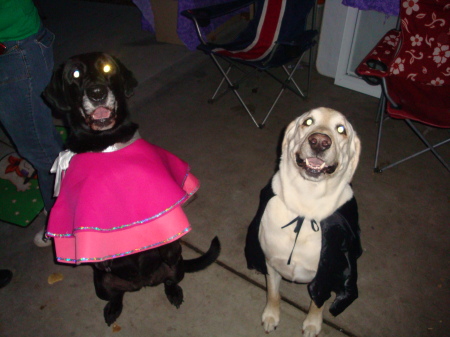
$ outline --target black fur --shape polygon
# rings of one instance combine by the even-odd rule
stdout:
[[[131,72],[117,59],[107,54],[97,52],[75,56],[63,64],[54,72],[50,83],[43,93],[44,97],[52,107],[65,114],[71,131],[67,141],[67,146],[72,152],[79,153],[92,151],[98,152],[117,142],[125,142],[131,138],[139,126],[130,120],[126,99],[130,97],[138,83]],[[96,85],[105,85],[112,91],[118,104],[116,112],[117,117],[115,126],[111,129],[104,131],[94,131],[86,123],[80,111],[82,107],[82,97],[88,89]],[[111,72],[106,74],[99,69],[105,64],[110,64],[112,68]],[[77,70],[81,73],[79,78],[74,78],[72,73]]]
[[[139,126],[130,120],[126,99],[132,95],[137,82],[132,73],[118,59],[103,53],[90,53],[72,57],[54,72],[51,82],[44,92],[44,96],[53,107],[66,115],[70,129],[67,148],[76,153],[89,152],[98,152],[116,143],[130,140]],[[168,300],[178,308],[183,301],[183,290],[178,284],[184,277],[185,272],[196,272],[204,269],[213,263],[218,257],[220,253],[220,243],[217,237],[212,240],[210,248],[206,253],[198,258],[184,261],[182,257],[182,248],[179,240],[159,247],[131,255],[93,264],[95,289],[98,297],[108,302],[104,309],[105,322],[109,325],[115,322],[122,312],[123,304],[122,300],[125,292],[137,291],[146,286],[155,286],[163,283]],[[105,130],[96,130],[87,122],[89,119],[83,105],[83,98],[93,97],[91,104],[98,106],[104,105],[105,98],[94,91],[100,88],[104,89],[111,93],[116,107],[111,113],[111,119],[114,123],[113,127]],[[101,69],[106,64],[110,65],[112,69],[106,72]]]
[[[123,307],[122,301],[125,292],[137,291],[146,286],[155,286],[164,283],[165,293],[170,303],[179,308],[183,301],[183,293],[182,289],[178,284],[184,277],[185,272],[194,272],[199,271],[207,267],[211,264],[218,258],[220,251],[220,242],[216,236],[212,241],[209,250],[203,255],[198,258],[184,261],[182,257],[182,248],[179,240],[163,246],[128,256],[102,262],[94,264],[94,283],[97,296],[101,299],[109,302],[104,309],[104,314],[105,322],[109,325],[115,322],[120,315]]]

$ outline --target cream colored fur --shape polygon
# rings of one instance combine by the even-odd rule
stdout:
[[[321,231],[314,231],[311,225],[311,219],[318,223],[330,215],[354,195],[349,185],[358,164],[360,152],[360,141],[351,125],[341,113],[328,108],[317,108],[306,113],[296,119],[287,127],[282,145],[282,153],[279,169],[272,181],[272,186],[275,196],[269,202],[261,221],[259,239],[265,255],[268,270],[267,281],[267,304],[262,316],[262,322],[266,333],[274,330],[279,323],[280,307],[279,285],[282,277],[295,282],[308,283],[313,279],[317,271],[321,248]],[[323,305],[320,309],[311,301],[310,311],[303,324],[304,337],[314,337],[321,332]],[[328,166],[338,165],[333,173],[322,173],[318,175],[308,174],[305,169],[298,166],[296,160],[297,155],[302,159],[318,156]],[[326,150],[318,154],[313,151],[308,140],[310,136],[317,133],[327,135],[331,141],[331,146]],[[292,257],[291,262],[288,266],[287,261],[294,245],[295,235],[294,230],[295,224],[283,229],[281,228],[298,216],[305,217]]]

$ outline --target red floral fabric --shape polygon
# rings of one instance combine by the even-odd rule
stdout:
[[[371,76],[384,77],[388,75],[388,71],[380,69],[374,69],[367,64],[367,60],[375,60],[379,61],[385,65],[389,65],[396,54],[399,45],[400,37],[400,31],[394,29],[389,31],[388,31],[378,43],[365,58],[358,68],[357,73],[362,76],[366,75]],[[390,69],[387,66],[386,69]]]
[[[402,46],[398,54],[391,64],[389,70],[392,75],[405,77],[412,81],[421,82],[427,85],[436,86],[450,85],[450,3],[446,0],[436,0],[432,1],[418,0],[406,0],[401,3],[401,16]]]
[[[401,30],[390,30],[365,58],[356,71],[360,76],[382,77],[386,78],[386,88],[389,95],[400,107],[394,109],[389,103],[387,112],[394,118],[407,118],[435,126],[449,128],[450,124],[450,2],[446,0],[402,0],[400,6]],[[387,67],[383,70],[370,68],[370,60],[376,60],[381,62]]]

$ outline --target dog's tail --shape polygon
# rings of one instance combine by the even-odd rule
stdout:
[[[221,248],[220,242],[217,236],[211,241],[210,247],[206,253],[201,256],[197,258],[183,261],[183,264],[185,272],[190,273],[200,271],[206,268],[210,265],[215,262],[220,254]]]

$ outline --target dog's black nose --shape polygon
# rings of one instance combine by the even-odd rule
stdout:
[[[314,133],[308,137],[308,140],[311,147],[316,153],[325,151],[326,150],[331,146],[332,142],[331,138],[328,136],[324,134],[320,133]]]
[[[86,93],[89,99],[96,101],[100,101],[105,99],[108,93],[108,90],[106,86],[104,85],[96,85],[89,87],[86,91]]]

